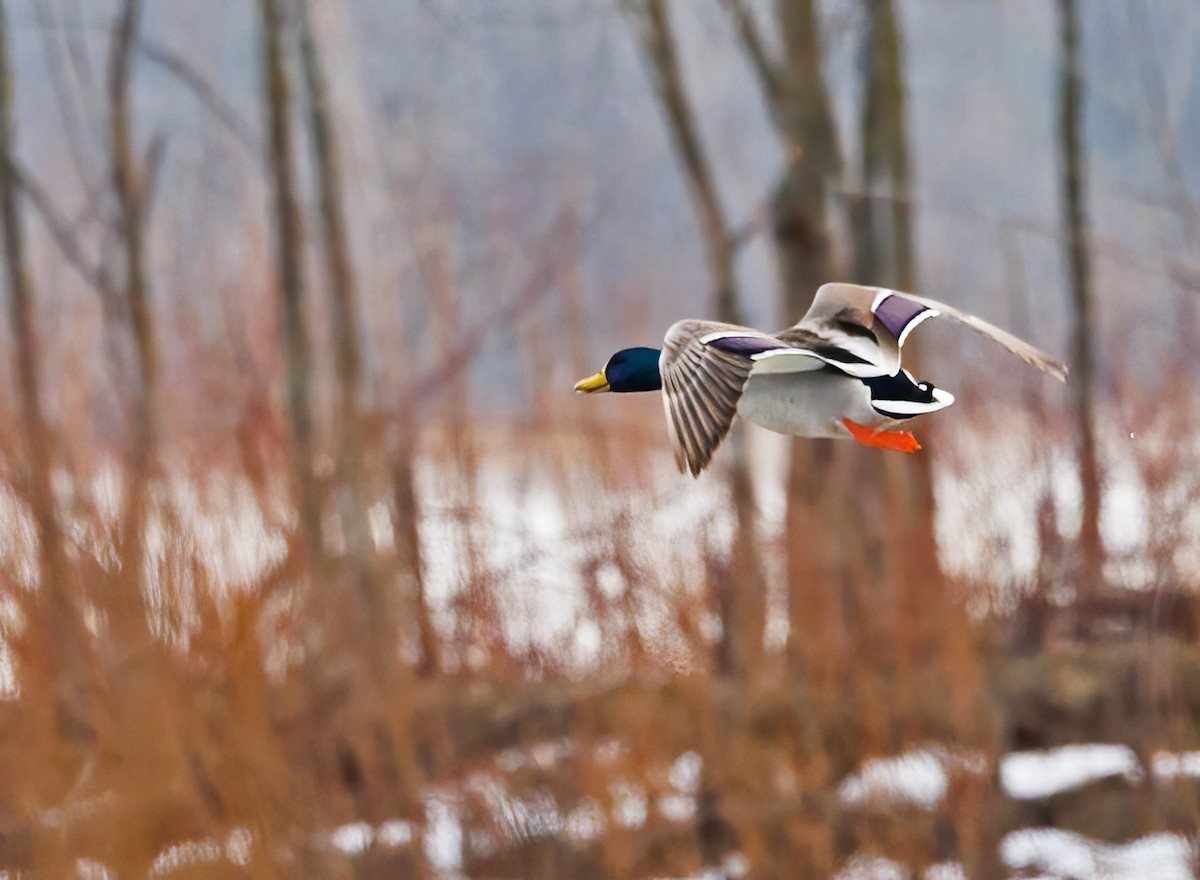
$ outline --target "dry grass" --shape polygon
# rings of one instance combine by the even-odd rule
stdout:
[[[289,446],[276,438],[278,414],[241,429],[241,446],[261,451],[252,465],[181,463],[150,485],[147,576],[133,572],[108,492],[130,484],[110,461],[56,474],[60,522],[67,537],[69,619],[52,618],[30,568],[31,539],[6,552],[5,630],[14,679],[0,710],[5,867],[68,876],[94,862],[119,876],[436,876],[583,877],[688,875],[715,859],[749,864],[753,876],[827,876],[855,851],[879,852],[915,865],[962,858],[980,876],[996,871],[994,845],[1004,830],[1032,820],[975,771],[955,773],[947,796],[931,809],[882,803],[849,806],[836,795],[840,782],[867,758],[934,743],[996,756],[1008,748],[1091,740],[1131,743],[1140,754],[1195,747],[1200,706],[1193,634],[1178,631],[1189,594],[1159,583],[1145,612],[1134,599],[1092,609],[1111,634],[1095,643],[1078,643],[1060,619],[1080,612],[1053,600],[1044,643],[1016,657],[1005,616],[971,620],[959,606],[921,599],[931,574],[837,583],[815,608],[830,624],[775,638],[744,678],[718,672],[723,590],[738,589],[737,572],[728,570],[731,522],[718,478],[698,488],[667,472],[657,430],[598,437],[584,426],[478,428],[454,450],[433,430],[399,463],[379,443],[362,448],[374,549],[365,560],[345,554],[334,477],[325,485],[325,561],[296,538],[297,519],[285,493]],[[1067,803],[1054,808],[1064,825],[1109,838],[1166,828],[1188,830],[1195,817],[1190,783],[1137,795],[1140,808],[1097,819]],[[368,614],[355,575],[365,564],[387,589],[388,607]],[[29,534],[27,499],[10,484],[9,534]],[[83,665],[65,680],[53,645],[74,645]],[[409,509],[390,477],[413,474]],[[783,570],[764,525],[760,553]],[[1163,536],[1155,534],[1148,563],[1160,572]],[[422,548],[417,558],[400,551],[414,530]],[[761,639],[763,620],[745,623]],[[1190,551],[1169,547],[1176,564]]]

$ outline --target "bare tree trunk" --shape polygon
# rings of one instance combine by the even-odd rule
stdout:
[[[411,596],[416,620],[420,657],[415,670],[419,677],[430,677],[438,671],[439,663],[438,639],[431,620],[426,588],[425,567],[420,548],[420,512],[413,465],[416,454],[409,419],[405,418],[399,429],[401,435],[396,445],[391,466],[392,501],[395,512],[393,532],[402,577],[408,580],[406,594]]]
[[[971,637],[942,572],[937,553],[931,456],[868,456],[863,459],[865,486],[859,490],[869,504],[867,535],[879,549],[878,568],[867,573],[871,584],[886,584],[892,602],[890,615],[869,608],[856,635],[868,645],[888,644],[886,651],[875,653],[875,674],[885,683],[891,669],[902,669],[900,683],[884,700],[901,707],[915,698],[905,688],[929,686],[929,679],[918,670],[931,643],[945,659],[935,676],[944,687],[970,691],[950,658]],[[860,120],[863,193],[854,206],[856,281],[905,290],[916,289],[910,191],[904,55],[893,0],[863,0],[866,29],[862,46],[864,89]],[[1003,876],[995,824],[971,809],[949,816],[957,832],[961,857],[976,877]],[[965,738],[988,737],[975,712],[948,719]],[[905,366],[920,375],[911,351],[905,351]],[[960,652],[958,664],[970,663],[971,652]],[[977,706],[973,698],[957,701],[968,706]]]
[[[855,444],[805,440],[793,444],[788,483],[785,527],[789,623],[788,657],[791,671],[824,708],[818,717],[833,717],[837,706],[860,705],[853,732],[831,739],[828,760],[806,772],[805,790],[817,791],[856,765],[868,751],[888,746],[914,699],[902,682],[931,683],[929,674],[897,677],[897,663],[919,664],[937,637],[938,601],[945,592],[928,588],[930,580],[940,583],[933,531],[931,482],[925,461],[893,460]],[[833,267],[827,223],[826,188],[841,175],[841,160],[830,100],[822,75],[822,46],[813,0],[776,0],[774,14],[782,51],[777,60],[769,54],[752,7],[746,0],[724,0],[758,81],[780,139],[790,159],[773,194],[772,216],[785,322],[794,322],[806,312],[818,287],[831,279]],[[868,72],[862,122],[866,184],[886,179],[897,197],[884,207],[865,201],[858,218],[865,228],[857,243],[859,280],[911,287],[913,271],[910,209],[906,197],[908,167],[900,47],[891,4],[876,3],[869,7]],[[828,840],[814,845],[799,869],[825,874],[835,858]],[[946,657],[953,645],[937,643]]]
[[[717,319],[732,323],[741,323],[734,259],[736,246],[720,202],[712,169],[700,138],[693,112],[686,95],[665,0],[646,0],[626,4],[634,19],[671,139],[682,165],[701,233],[713,287],[712,300]],[[728,609],[717,663],[725,674],[743,677],[761,664],[765,608],[763,580],[757,562],[754,527],[756,510],[743,436],[737,430],[730,438],[730,481],[737,514],[736,542],[730,569],[738,574],[736,584],[727,575],[720,586],[722,603]]]
[[[705,247],[705,255],[714,288],[714,307],[719,320],[740,323],[734,262],[735,246],[721,206],[712,169],[700,140],[692,109],[685,94],[675,41],[664,0],[643,0],[625,4],[632,12],[669,134],[686,176],[686,180]]]
[[[779,75],[782,85],[779,118],[791,160],[777,188],[773,202],[774,234],[780,259],[786,321],[795,321],[807,310],[818,287],[830,278],[830,263],[825,204],[826,186],[841,173],[841,160],[830,103],[821,68],[822,50],[813,0],[776,0],[776,14],[784,51],[783,66]]]
[[[908,168],[904,124],[904,93],[899,55],[900,47],[890,0],[862,0],[865,30],[860,52],[863,87],[860,117],[861,162],[861,192],[850,199],[856,282],[912,290],[911,241],[908,226],[908,204],[905,199]],[[888,504],[889,475],[906,484],[908,462],[890,462],[886,456],[859,454],[862,478],[856,495],[870,512],[862,518],[862,538],[871,561],[871,579],[878,582],[897,561],[887,550],[888,538],[897,534],[896,521],[906,521],[912,511],[909,503],[900,507],[903,517],[883,517]],[[874,638],[870,631],[889,615],[863,613],[856,616],[859,626],[858,638]],[[906,583],[906,579],[893,576],[888,579],[894,592]],[[929,537],[932,541],[931,506],[926,512],[930,518]]]
[[[445,381],[447,407],[445,428],[448,434],[446,447],[462,493],[461,505],[455,513],[463,543],[463,554],[467,578],[466,587],[456,599],[456,638],[460,651],[473,642],[494,656],[497,652],[497,633],[489,629],[488,622],[496,618],[495,594],[479,537],[470,522],[479,505],[480,452],[470,419],[472,380],[469,370],[464,369]],[[459,273],[455,258],[450,221],[439,213],[439,217],[421,238],[420,265],[431,299],[433,332],[439,358],[445,363],[451,360],[461,339],[463,323]]]
[[[866,33],[862,48],[864,90],[860,120],[862,148],[862,179],[865,192],[855,226],[856,240],[855,257],[857,282],[910,290],[915,286],[909,190],[909,164],[903,54],[892,0],[863,0],[866,22]]]
[[[321,533],[320,495],[313,469],[314,434],[310,395],[312,368],[312,353],[304,310],[304,293],[301,219],[296,197],[295,174],[295,153],[292,136],[291,91],[283,55],[282,38],[284,19],[279,0],[259,0],[266,124],[269,134],[268,163],[272,177],[276,231],[276,261],[284,309],[284,327],[287,368],[287,400],[295,447],[295,485],[303,539],[308,550],[320,563],[325,556]]]
[[[142,0],[125,0],[115,26],[109,59],[108,78],[110,117],[111,180],[118,207],[118,225],[124,260],[124,297],[136,352],[139,387],[134,394],[133,417],[132,477],[123,524],[126,563],[133,576],[117,590],[114,623],[125,630],[117,635],[127,647],[131,638],[140,638],[145,629],[141,592],[145,575],[145,530],[149,504],[148,489],[158,444],[159,392],[157,344],[144,267],[144,193],[134,155],[129,89],[134,52],[142,14]]]
[[[49,679],[53,681],[59,719],[68,720],[83,712],[84,669],[74,603],[70,594],[68,574],[50,479],[52,460],[52,438],[41,407],[41,377],[33,298],[25,263],[24,232],[19,201],[20,184],[15,169],[15,130],[11,102],[14,89],[10,67],[7,11],[0,0],[0,193],[0,207],[11,320],[17,361],[17,381],[28,461],[27,488],[38,541],[40,602],[44,611],[41,649],[52,656],[46,658],[53,666]],[[27,625],[36,628],[34,620]]]
[[[737,833],[724,813],[721,756],[741,715],[744,685],[761,675],[766,608],[765,581],[758,559],[756,520],[757,514],[744,434],[736,429],[729,438],[730,488],[737,517],[731,558],[716,574],[716,602],[722,625],[715,666],[723,678],[742,683],[731,692],[732,704],[721,712],[700,786],[697,823],[700,852],[704,865],[715,865],[737,845]],[[743,321],[739,304],[735,264],[736,243],[722,209],[712,168],[702,143],[691,105],[686,95],[674,37],[665,0],[645,0],[627,3],[637,29],[672,143],[683,168],[702,239],[713,290],[712,299],[717,320],[736,324]]]
[[[268,132],[268,164],[272,181],[274,205],[276,263],[284,312],[284,342],[287,370],[287,403],[294,444],[294,497],[298,505],[300,539],[307,557],[312,560],[318,588],[304,596],[311,606],[320,607],[321,587],[330,570],[322,536],[320,491],[314,471],[314,434],[311,395],[313,359],[304,308],[303,243],[300,212],[297,201],[291,107],[291,88],[284,54],[285,0],[258,0],[263,76],[265,125]],[[322,646],[306,639],[306,671],[309,694],[315,696],[320,688],[316,654]],[[307,841],[299,846],[301,869],[307,877],[319,877],[318,858]],[[303,824],[311,827],[316,820],[316,804],[304,804],[298,811]],[[322,616],[327,626],[333,622],[325,612]]]
[[[339,393],[338,410],[338,447],[339,469],[347,489],[342,510],[348,538],[348,548],[366,629],[371,636],[373,662],[381,673],[394,638],[391,632],[392,616],[373,564],[374,553],[367,517],[367,496],[362,456],[361,406],[360,399],[362,372],[357,323],[357,292],[347,239],[341,190],[339,150],[331,119],[328,86],[314,32],[308,0],[298,0],[300,49],[309,105],[309,123],[316,162],[316,174],[323,227]]]
[[[855,205],[854,219],[856,282],[913,291],[916,285],[912,233],[904,59],[892,0],[864,0],[866,33],[862,48],[864,88],[860,121],[863,193]],[[872,517],[876,540],[887,547],[879,556],[892,575],[890,580],[907,591],[917,590],[929,602],[941,604],[943,593],[936,548],[931,458],[924,455],[908,458],[871,455],[867,460],[882,496],[876,499],[876,513]],[[915,369],[912,353],[905,352],[906,366]],[[881,578],[883,571],[872,572],[874,580]]]
[[[775,10],[784,56],[776,75],[780,84],[777,112],[781,135],[792,159],[776,188],[772,202],[773,228],[780,274],[785,323],[794,322],[806,312],[818,287],[831,277],[831,265],[826,212],[826,186],[840,173],[841,161],[830,103],[821,68],[822,49],[813,0],[777,0]],[[794,660],[837,655],[836,646],[844,642],[844,625],[838,606],[850,576],[848,567],[865,557],[857,543],[861,518],[856,495],[844,487],[843,472],[848,469],[832,440],[793,442],[787,488],[788,505],[785,519],[790,628],[789,651]],[[803,665],[836,680],[838,663],[820,661]]]
[[[1087,605],[1102,587],[1104,551],[1099,526],[1103,487],[1095,435],[1095,386],[1094,321],[1086,204],[1086,160],[1083,154],[1082,135],[1083,89],[1077,6],[1074,0],[1059,0],[1060,40],[1059,117],[1059,143],[1064,237],[1066,243],[1070,292],[1075,317],[1072,345],[1072,363],[1079,475],[1082,492],[1082,517],[1077,547],[1077,594]],[[1088,611],[1085,606],[1081,611],[1085,619]]]

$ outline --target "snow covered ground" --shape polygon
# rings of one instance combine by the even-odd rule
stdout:
[[[1118,845],[1108,844],[1074,833],[1052,828],[1024,828],[1008,834],[1001,843],[1001,858],[1020,878],[1134,880],[1183,880],[1194,877],[1197,841],[1177,834],[1154,834]],[[1120,744],[1077,744],[1047,750],[1006,753],[999,761],[999,780],[1007,795],[1016,799],[1035,799],[1073,790],[1108,777],[1121,776],[1133,782],[1142,782],[1146,774],[1132,749]],[[988,762],[982,754],[956,752],[934,746],[890,758],[870,760],[839,786],[839,797],[846,803],[856,805],[884,801],[901,801],[929,809],[937,806],[946,794],[949,772],[988,772]],[[855,857],[837,876],[837,880],[909,880],[911,873],[902,865],[880,857]],[[1154,753],[1147,772],[1165,780],[1182,774],[1200,779],[1200,752]],[[922,880],[948,880],[966,877],[960,865],[948,863],[925,870]]]
[[[1186,880],[1195,876],[1196,841],[1171,833],[1152,834],[1117,846],[1054,828],[1025,828],[1009,833],[1000,844],[1000,856],[1015,878],[1053,880]],[[597,837],[610,825],[636,828],[647,821],[650,809],[672,821],[687,822],[694,818],[694,799],[702,759],[692,751],[680,755],[667,772],[674,791],[650,803],[642,790],[628,783],[615,786],[611,812],[589,800],[563,816],[549,801],[514,797],[504,789],[501,777],[478,775],[469,782],[473,794],[482,796],[504,833],[517,839],[555,834],[584,843]],[[317,843],[351,857],[368,851],[420,845],[440,880],[461,880],[466,841],[458,815],[464,793],[440,787],[426,792],[425,835],[412,822],[395,819],[374,826],[360,821],[328,830]],[[931,810],[945,797],[949,772],[984,773],[990,769],[983,755],[932,746],[890,758],[870,760],[839,786],[839,796],[848,804],[903,801]],[[1116,774],[1138,781],[1144,777],[1132,752],[1125,747],[1092,743],[1044,751],[1009,753],[1000,760],[999,777],[1007,793],[1014,798],[1042,797],[1073,789]],[[177,844],[160,854],[151,875],[165,878],[191,864],[225,861],[244,866],[254,843],[250,831],[237,828],[223,840],[211,839]],[[850,859],[834,880],[967,880],[963,866],[955,862],[936,863],[915,876],[905,865],[876,855],[863,854]],[[1200,753],[1159,753],[1153,756],[1150,772],[1157,776],[1200,775]],[[500,768],[512,768],[530,761],[552,766],[565,752],[550,743],[546,748],[503,753],[496,762]],[[734,853],[720,867],[686,880],[722,880],[748,876],[751,868],[744,856]],[[102,865],[80,866],[80,876],[103,878]]]
[[[479,563],[494,573],[509,636],[515,645],[567,640],[576,662],[585,666],[600,649],[596,627],[589,628],[581,573],[604,556],[614,523],[624,523],[623,551],[636,575],[639,596],[682,588],[701,574],[695,546],[701,541],[718,552],[728,543],[730,525],[721,481],[680,481],[668,465],[641,486],[639,493],[590,494],[584,515],[571,509],[579,501],[536,473],[518,476],[508,467],[483,468],[477,478],[478,508],[464,521],[454,480],[428,461],[417,470],[423,504],[422,548],[435,615],[444,614],[471,573],[464,569],[469,541]],[[1200,779],[1200,752],[1154,753],[1144,766],[1130,748],[1117,744],[1081,744],[1040,752],[1011,752],[993,769],[984,755],[934,744],[901,755],[870,760],[839,785],[838,794],[847,806],[898,801],[933,810],[945,799],[951,774],[995,772],[1008,796],[1018,799],[1042,798],[1116,775],[1137,784],[1181,775]],[[192,524],[188,547],[213,580],[233,591],[255,581],[284,554],[284,537],[269,524],[280,521],[279,511],[263,511],[252,490],[237,481],[215,479],[202,488],[181,481],[162,487],[160,501],[176,509],[175,520]],[[1114,846],[1051,828],[1025,828],[1007,835],[1000,850],[1005,864],[1021,878],[1172,878],[1193,876],[1195,841],[1163,833]],[[694,792],[687,781],[698,773],[695,754],[687,753],[672,768],[677,790],[652,801],[634,785],[615,791],[611,812],[591,801],[562,816],[542,803],[519,800],[493,782],[486,797],[500,817],[495,827],[520,835],[563,834],[585,841],[602,833],[609,824],[636,828],[653,812],[673,822],[690,822],[695,814]],[[370,849],[420,845],[443,880],[460,877],[465,845],[457,792],[441,789],[427,793],[424,828],[398,818],[373,826],[358,822],[327,831],[320,844],[350,855]],[[191,841],[163,851],[152,874],[166,877],[186,865],[204,861],[245,864],[256,841],[247,829],[236,829],[224,839]],[[0,494],[0,559],[28,585],[35,576],[30,554],[32,526],[12,495]],[[910,877],[903,865],[863,853],[844,866],[838,879]],[[777,485],[759,482],[765,532],[780,528],[783,500]],[[391,510],[381,501],[369,510],[377,552],[391,553]],[[619,568],[602,561],[594,571],[598,589],[614,597],[633,587]],[[971,489],[953,488],[938,484],[943,520],[971,521],[957,506],[952,491],[963,491],[962,504],[971,503]],[[120,485],[113,473],[104,472],[92,492],[116,514]],[[983,556],[988,536],[950,535],[942,523],[942,540]],[[1008,470],[1000,462],[987,479],[1022,485],[1023,458],[1015,455]],[[921,880],[947,880],[965,876],[961,865],[947,863],[924,870]],[[1060,467],[1060,520],[1069,521],[1077,502]],[[0,698],[16,692],[3,641],[0,637]],[[73,539],[104,560],[111,551],[97,535],[77,531]],[[0,601],[0,636],[11,623],[15,607]],[[736,856],[721,868],[731,878],[749,870]],[[105,877],[103,865],[78,865],[79,877]],[[753,436],[769,465],[774,439]],[[165,538],[152,528],[151,551],[167,554]],[[1112,512],[1105,529],[1145,537],[1115,520]],[[991,561],[1021,571],[1021,560],[993,556]],[[579,532],[588,521],[602,526],[594,535]],[[687,541],[662,540],[676,529]],[[1140,519],[1138,504],[1129,515]]]
[[[1001,757],[999,764],[1000,782],[1008,796],[1020,800],[1041,798],[1076,789],[1105,778],[1120,776],[1134,782],[1142,782],[1146,774],[1132,749],[1121,744],[1074,744],[1046,750],[1011,752]],[[900,801],[931,809],[939,804],[947,789],[949,772],[986,773],[989,769],[987,759],[979,753],[948,750],[939,746],[932,746],[893,757],[869,760],[854,774],[841,783],[838,793],[843,802],[852,805],[884,801]],[[1157,778],[1167,779],[1182,775],[1200,779],[1200,752],[1173,753],[1161,751],[1151,756],[1149,772]]]
[[[551,473],[513,461],[510,442],[480,452],[471,493],[451,465],[432,455],[422,456],[416,467],[425,581],[436,622],[449,626],[452,602],[473,576],[483,573],[494,590],[508,639],[516,650],[535,645],[567,646],[570,662],[585,668],[601,651],[598,629],[588,616],[584,572],[593,572],[597,587],[612,598],[629,591],[642,601],[639,616],[649,628],[669,629],[671,595],[702,579],[705,553],[725,553],[733,530],[727,488],[720,478],[681,480],[670,462],[664,435],[661,454],[629,483],[608,484],[590,473]],[[1050,485],[1060,531],[1068,536],[1078,528],[1080,495],[1067,450],[1011,439],[1039,436],[1027,413],[1006,411],[993,415],[1007,424],[1007,434],[976,418],[940,440],[940,463],[935,472],[938,507],[938,536],[943,562],[953,574],[996,586],[989,605],[1010,603],[1030,581],[1037,563],[1035,509],[1044,486]],[[284,498],[259,498],[245,479],[208,473],[201,484],[180,475],[156,488],[157,502],[184,531],[166,534],[157,519],[150,520],[150,553],[188,577],[193,559],[215,585],[234,590],[259,580],[287,551],[280,525],[294,521]],[[1123,582],[1134,588],[1152,585],[1156,570],[1149,560],[1148,498],[1132,465],[1127,462],[1110,474],[1102,531]],[[746,435],[753,457],[763,551],[778,545],[784,518],[785,439],[751,426]],[[36,579],[33,523],[14,493],[0,489],[0,562],[27,586]],[[116,464],[100,468],[87,487],[73,486],[64,474],[55,474],[55,490],[68,510],[77,492],[91,499],[102,516],[117,518],[123,486]],[[110,535],[63,512],[72,541],[107,564],[113,564]],[[377,553],[393,554],[393,511],[386,496],[369,506],[368,518]],[[3,634],[16,618],[12,603],[0,597],[0,698],[13,693],[14,682]],[[1200,506],[1184,491],[1171,516],[1200,536]],[[1173,562],[1182,571],[1200,567],[1200,540],[1179,547]],[[335,552],[343,541],[341,524],[333,513],[326,520],[326,538]],[[613,565],[618,543],[625,569]],[[783,638],[776,625],[767,638]],[[970,464],[986,458],[987,469]],[[634,571],[637,584],[625,582]]]

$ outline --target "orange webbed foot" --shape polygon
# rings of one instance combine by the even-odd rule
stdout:
[[[923,448],[912,433],[904,431],[892,431],[872,429],[858,424],[848,419],[842,419],[842,423],[850,432],[854,439],[866,446],[910,453],[914,453]]]

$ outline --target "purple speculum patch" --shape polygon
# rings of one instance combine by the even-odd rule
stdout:
[[[874,314],[887,328],[897,339],[906,327],[917,317],[928,310],[926,306],[901,297],[892,295],[885,298],[875,309]]]
[[[729,336],[715,339],[708,343],[711,347],[733,354],[745,356],[751,356],[762,352],[790,347],[782,343],[773,342],[760,336]]]

